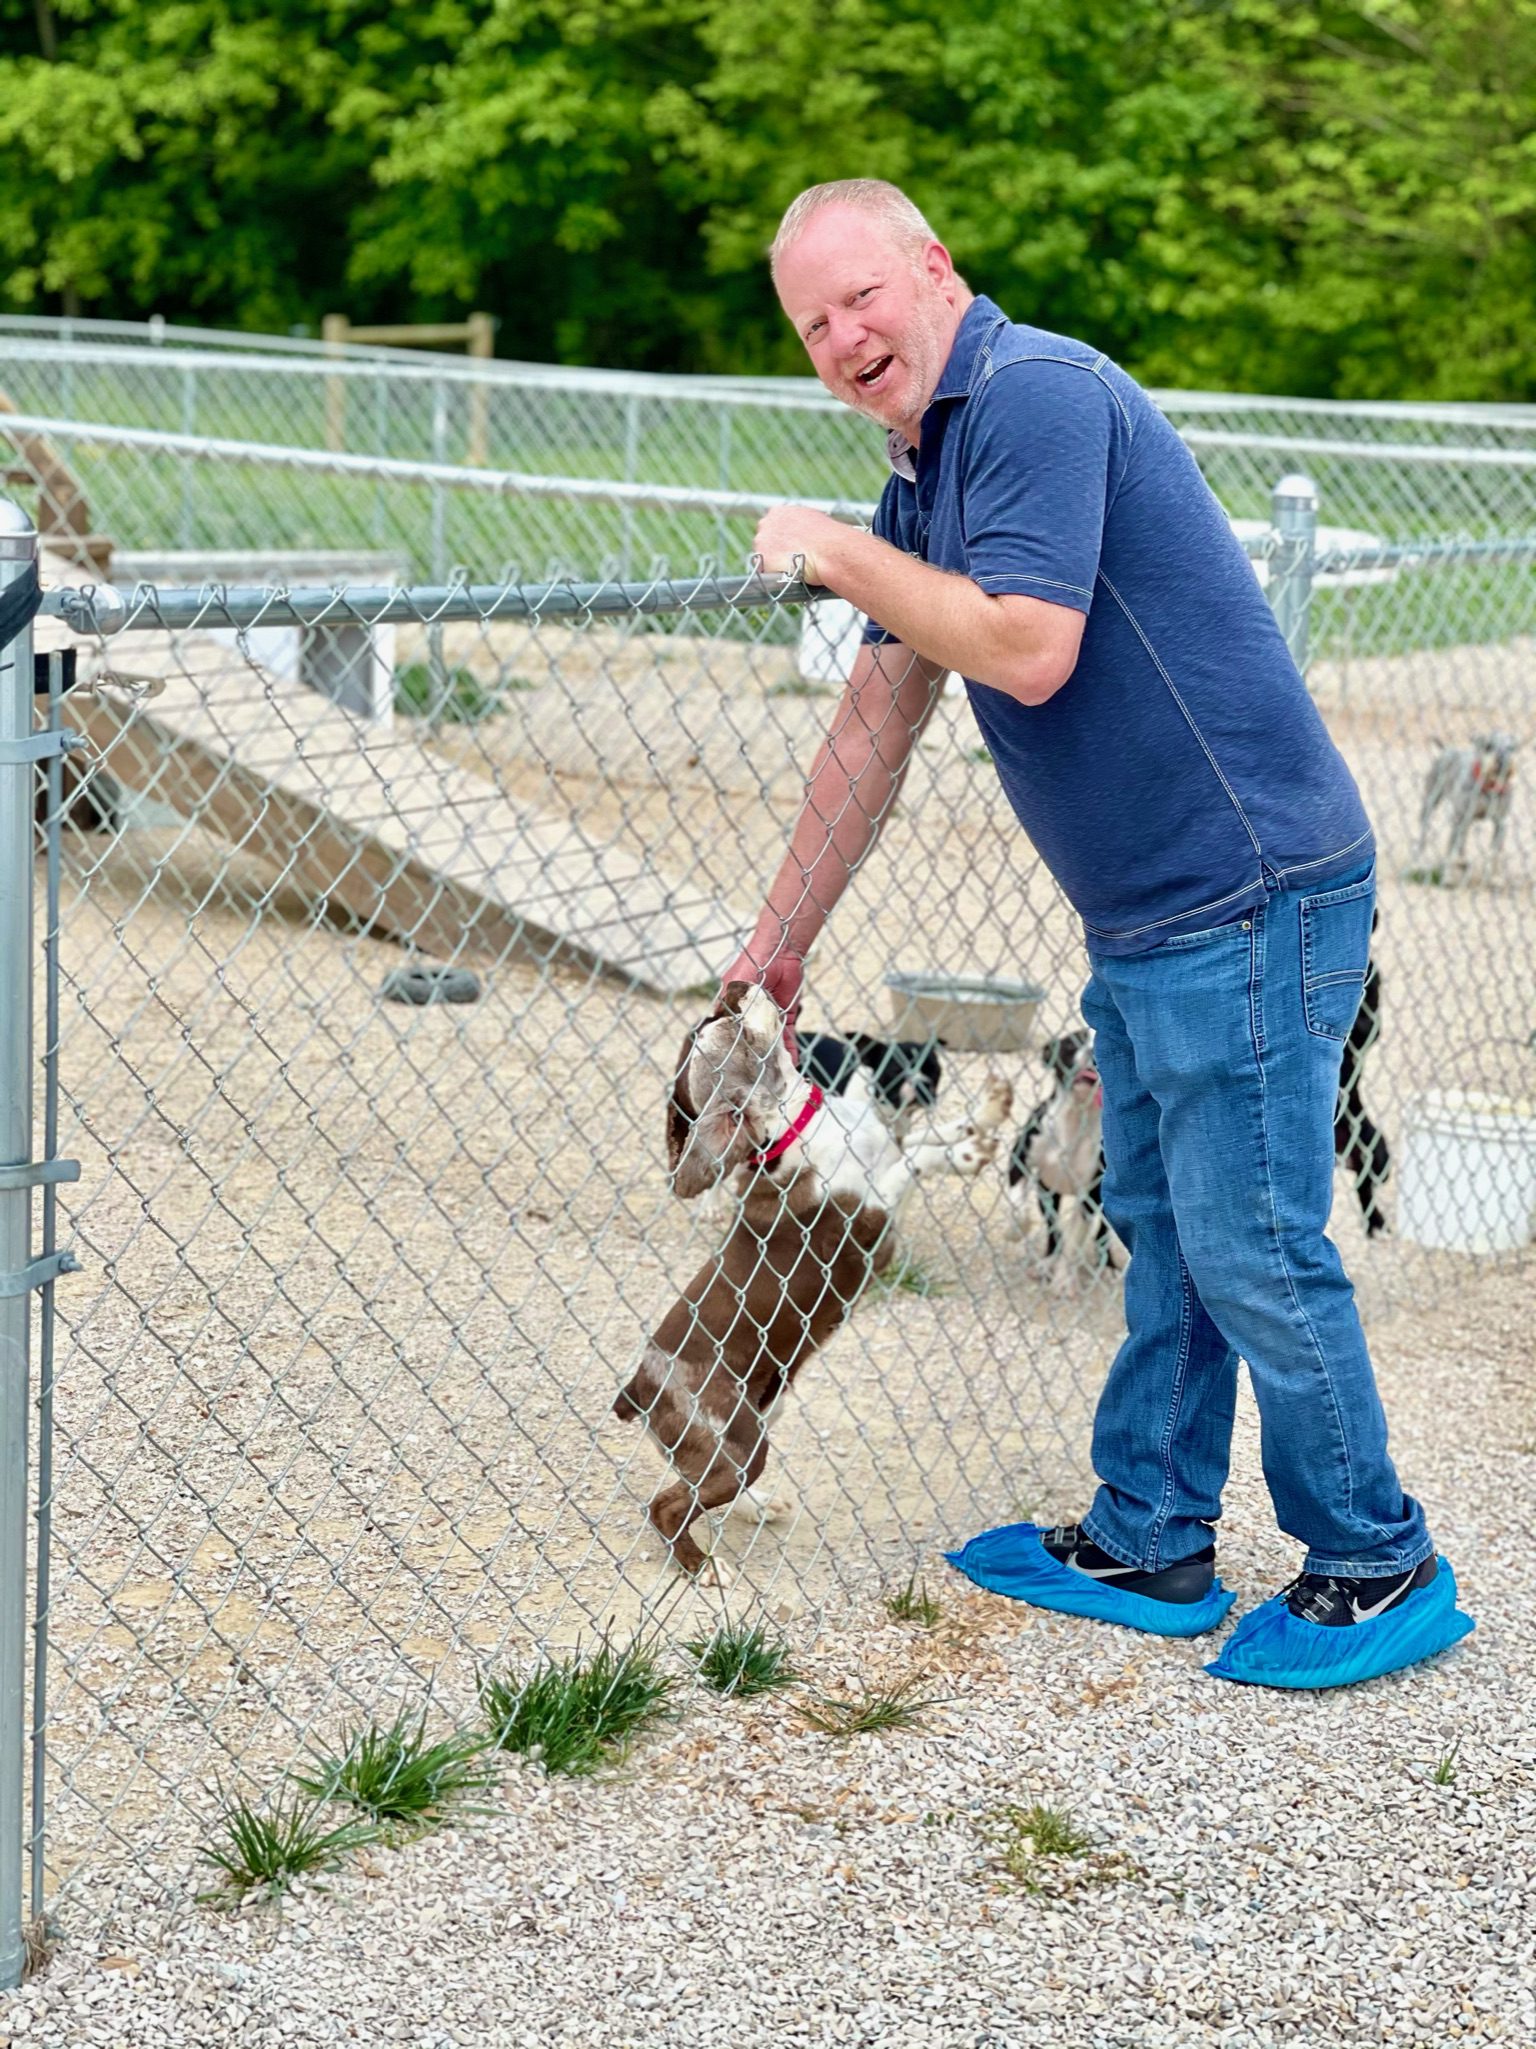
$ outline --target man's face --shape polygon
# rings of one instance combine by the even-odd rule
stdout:
[[[919,248],[900,244],[882,224],[850,208],[831,207],[816,215],[781,259],[775,280],[780,301],[804,343],[820,380],[837,398],[886,427],[902,429],[912,440],[947,361],[958,325],[957,280],[948,253],[936,241]]]

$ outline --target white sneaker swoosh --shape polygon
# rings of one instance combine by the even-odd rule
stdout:
[[[1363,1605],[1354,1598],[1350,1596],[1349,1605],[1357,1623],[1370,1619],[1381,1613],[1390,1606],[1403,1595],[1406,1582],[1398,1581],[1383,1598],[1371,1605]]]

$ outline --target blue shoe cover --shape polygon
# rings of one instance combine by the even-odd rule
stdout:
[[[978,1586],[1044,1609],[1106,1621],[1163,1637],[1193,1637],[1213,1629],[1225,1618],[1236,1597],[1217,1581],[1198,1603],[1176,1604],[1125,1591],[1086,1576],[1052,1557],[1041,1542],[1042,1528],[1027,1522],[985,1531],[945,1557]]]
[[[1323,1627],[1293,1616],[1279,1594],[1244,1616],[1216,1659],[1204,1668],[1211,1675],[1244,1683],[1291,1689],[1323,1689],[1359,1683],[1420,1662],[1454,1645],[1474,1629],[1474,1620],[1456,1609],[1457,1588],[1450,1562],[1440,1556],[1436,1578],[1385,1614],[1345,1627]]]

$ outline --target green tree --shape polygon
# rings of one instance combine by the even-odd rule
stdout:
[[[388,79],[393,92],[452,47],[465,25],[465,10],[450,0],[402,11],[385,0],[172,0],[153,6],[122,0],[0,0],[0,204],[0,280],[13,306],[58,305],[129,317],[154,311],[269,329],[314,316],[333,303],[347,267],[352,215],[374,192],[370,171],[377,142],[346,113]]]
[[[501,317],[501,353],[623,365],[750,371],[804,367],[770,290],[762,254],[783,205],[809,181],[859,173],[896,178],[924,205],[972,281],[1017,316],[1093,339],[1152,382],[1351,396],[1536,398],[1536,355],[1525,341],[1536,285],[1536,0],[1003,0],[781,0],[772,12],[715,0],[443,0],[409,11],[385,0],[0,0],[0,300],[278,328],[343,305],[358,318],[441,318],[479,304]]]

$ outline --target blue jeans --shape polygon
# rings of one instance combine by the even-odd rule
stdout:
[[[1094,1542],[1124,1562],[1153,1571],[1209,1543],[1229,1468],[1239,1355],[1247,1361],[1260,1413],[1263,1470],[1280,1527],[1307,1547],[1306,1571],[1371,1576],[1412,1567],[1434,1550],[1421,1507],[1404,1494],[1388,1454],[1386,1425],[1350,1282],[1326,1231],[1334,1185],[1333,1126],[1343,1047],[1364,990],[1375,890],[1374,863],[1317,893],[1276,888],[1249,915],[1127,957],[1094,957],[1082,1012],[1095,1034],[1104,1105],[1104,1208],[1131,1255],[1125,1283],[1126,1335],[1097,1406],[1092,1452],[1101,1484],[1083,1524]]]

